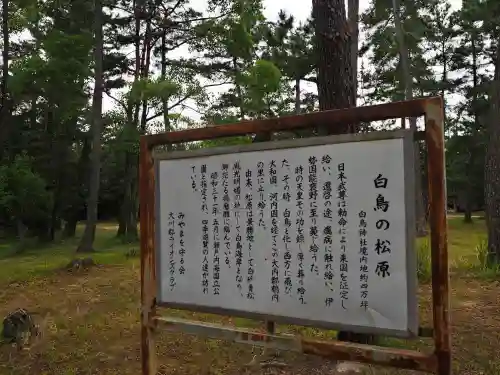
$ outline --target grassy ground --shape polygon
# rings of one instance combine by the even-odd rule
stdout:
[[[72,374],[140,374],[139,321],[139,259],[126,259],[125,254],[133,245],[121,245],[114,238],[116,228],[111,225],[100,225],[98,232],[96,260],[102,265],[87,272],[69,273],[60,269],[73,257],[76,241],[70,241],[46,248],[34,250],[23,255],[11,256],[8,243],[0,246],[0,317],[19,306],[33,310],[44,316],[45,336],[29,350],[19,353],[9,346],[0,347],[0,375],[51,374],[67,375]],[[464,375],[500,375],[500,357],[496,353],[500,343],[500,296],[493,272],[481,269],[475,246],[484,240],[484,221],[477,219],[473,224],[463,225],[461,218],[452,217],[449,223],[450,260],[452,269],[452,313],[454,373]],[[160,334],[157,349],[161,374],[241,374],[252,357],[251,347],[177,334]],[[333,374],[333,364],[314,358],[283,353],[283,360],[292,366],[288,370],[268,370],[264,373],[298,374]],[[422,325],[430,325],[430,287],[423,284],[420,292]],[[234,325],[261,327],[259,323],[239,319],[182,313],[182,315],[204,320],[221,321]],[[280,327],[281,331],[294,331],[302,334],[324,338],[333,336],[331,332],[287,326]],[[387,339],[384,344],[425,348],[429,343],[422,341],[409,343]],[[366,367],[366,374],[409,374],[410,372]]]

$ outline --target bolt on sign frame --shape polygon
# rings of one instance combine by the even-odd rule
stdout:
[[[140,140],[140,165],[139,172],[141,259],[141,358],[143,375],[156,375],[156,350],[154,336],[159,324],[170,330],[276,349],[289,350],[336,360],[344,360],[420,371],[442,375],[451,375],[451,345],[449,323],[449,282],[447,240],[446,193],[444,152],[444,108],[441,96],[371,106],[316,112],[307,114],[262,120],[246,121],[240,123],[142,136]],[[429,218],[431,251],[433,328],[419,327],[419,336],[434,337],[434,351],[429,354],[415,351],[335,341],[322,341],[288,335],[264,334],[237,328],[164,317],[157,314],[157,308],[162,306],[157,302],[158,286],[155,241],[155,173],[153,148],[162,145],[268,132],[288,131],[325,125],[333,127],[346,124],[419,116],[425,117],[425,131],[414,133],[414,140],[424,140],[427,148],[428,185],[430,214]]]

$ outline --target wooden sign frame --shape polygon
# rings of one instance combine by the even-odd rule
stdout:
[[[441,96],[408,101],[345,109],[317,112],[307,114],[270,119],[248,121],[232,124],[142,136],[140,142],[139,190],[140,206],[141,262],[141,357],[142,375],[156,375],[156,352],[154,335],[159,323],[171,331],[177,331],[253,345],[312,354],[331,359],[350,361],[415,370],[442,375],[451,375],[451,343],[449,325],[449,282],[447,240],[446,196],[444,132],[444,108]],[[419,336],[432,336],[434,340],[434,351],[430,354],[414,351],[336,341],[322,341],[288,335],[264,334],[243,329],[163,317],[157,314],[157,268],[155,242],[155,170],[152,148],[162,145],[260,133],[264,133],[329,126],[420,116],[425,117],[425,130],[414,134],[416,140],[423,138],[427,148],[428,156],[427,160],[429,193],[432,281],[433,328],[419,328]]]

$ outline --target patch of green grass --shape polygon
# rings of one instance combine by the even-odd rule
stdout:
[[[336,339],[338,331],[332,330],[321,329],[310,327],[299,326],[289,325],[284,326],[280,326],[277,331],[290,334],[297,334],[306,337],[324,340]]]
[[[431,252],[429,242],[427,238],[417,242],[417,271],[418,281],[423,284],[431,282],[432,271],[431,266]]]
[[[450,267],[455,271],[469,274],[484,279],[498,279],[500,275],[500,269],[497,265],[493,265],[488,262],[488,256],[486,225],[485,220],[480,217],[474,218],[472,223],[465,223],[462,217],[451,217],[448,222],[449,231],[448,236]]]
[[[83,229],[83,224],[77,228],[77,234],[75,238],[60,240],[50,244],[40,244],[36,246],[32,246],[18,255],[11,250],[15,247],[15,243],[11,243],[5,242],[0,245],[0,268],[2,271],[0,274],[0,283],[9,283],[29,280],[35,277],[42,276],[61,268],[68,264],[70,260],[76,257],[92,257],[97,264],[120,264],[126,262],[125,254],[132,247],[138,247],[138,244],[125,244],[116,237],[116,225],[105,224],[101,224],[97,227],[94,245],[96,252],[89,254],[77,254],[76,251]]]
[[[478,218],[474,218],[472,223],[465,223],[462,217],[453,217],[448,220],[448,242],[450,266],[453,268],[464,268],[462,267],[472,268],[478,265],[478,259],[476,251],[477,245],[486,239],[486,228],[485,221]]]
[[[16,244],[9,242],[0,243],[0,267],[4,270],[0,275],[0,282],[10,282],[28,279],[45,274],[63,266],[76,256],[75,252],[80,237],[83,231],[83,225],[78,225],[77,234],[74,239],[59,240],[52,244],[31,244],[27,250],[17,255],[12,251]],[[464,223],[462,216],[451,216],[448,221],[448,238],[450,267],[454,270],[466,270],[470,272],[479,272],[485,274],[497,274],[496,270],[484,267],[484,242],[486,238],[485,220],[475,217],[472,223]],[[95,244],[96,253],[90,255],[100,264],[119,264],[126,261],[125,254],[133,248],[138,248],[138,244],[126,244],[116,238],[116,223],[100,223],[97,228]],[[429,239],[418,240],[417,248],[418,254],[418,274],[420,282],[425,283],[431,279]]]
[[[487,250],[485,246],[486,236],[486,229],[485,222],[482,218],[475,217],[472,223],[465,223],[462,216],[451,216],[448,220],[448,257],[450,268],[453,272],[463,272],[472,273],[478,276],[495,275],[498,271],[486,264],[486,258]],[[431,258],[430,237],[418,239],[416,248],[417,254],[417,274],[420,283],[425,284],[430,282],[432,274],[431,269]]]

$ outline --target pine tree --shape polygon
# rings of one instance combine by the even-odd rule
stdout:
[[[101,143],[102,131],[102,104],[104,84],[103,59],[104,50],[103,29],[103,6],[101,0],[94,0],[94,26],[93,30],[94,38],[94,90],[92,102],[92,145],[90,171],[91,170],[89,185],[89,195],[87,203],[87,219],[85,229],[79,245],[76,252],[89,252],[93,251],[93,245],[98,217],[98,209],[102,147]]]
[[[481,190],[483,178],[481,165],[484,160],[484,149],[487,107],[486,93],[490,78],[482,68],[488,59],[487,52],[487,36],[479,26],[477,21],[481,18],[481,9],[479,1],[467,1],[461,10],[457,11],[453,16],[453,20],[459,34],[458,40],[449,69],[459,77],[453,81],[454,91],[461,94],[465,99],[457,109],[457,118],[453,126],[461,135],[461,142],[456,144],[461,146],[461,153],[463,162],[461,183],[456,186],[458,197],[465,210],[465,222],[472,222],[472,214],[473,202],[478,200],[472,192]]]
[[[434,3],[425,1],[407,2],[401,3],[397,0],[374,0],[368,10],[363,14],[362,19],[369,32],[366,45],[362,49],[362,53],[371,52],[369,59],[374,67],[374,73],[364,75],[365,85],[369,82],[371,90],[368,94],[369,98],[376,101],[386,101],[411,100],[417,91],[424,95],[430,85],[427,83],[434,81],[434,75],[423,56],[423,40],[426,34],[426,25],[425,18]],[[420,144],[415,142],[415,158],[416,162],[415,175],[416,184],[415,189],[415,198],[417,222],[416,228],[418,236],[424,236],[426,232],[426,218],[424,205],[423,176],[421,163],[422,155]],[[410,129],[417,131],[417,120],[413,117],[410,121]],[[403,118],[401,127],[405,127]]]
[[[316,48],[314,38],[314,27],[312,20],[308,20],[303,24],[296,25],[294,17],[288,15],[282,11],[278,16],[278,21],[270,29],[267,33],[267,47],[264,56],[272,61],[280,70],[284,76],[294,86],[294,111],[297,115],[303,111],[302,85],[303,81],[317,84],[316,73]]]
[[[494,76],[493,81],[490,87],[490,99],[489,104],[490,108],[487,131],[488,139],[486,148],[485,169],[485,190],[486,214],[488,237],[488,250],[490,263],[497,265],[500,264],[500,119],[500,25],[500,3],[489,0],[481,4],[485,22],[483,26],[490,37],[493,43],[495,54],[493,55],[494,71]]]

